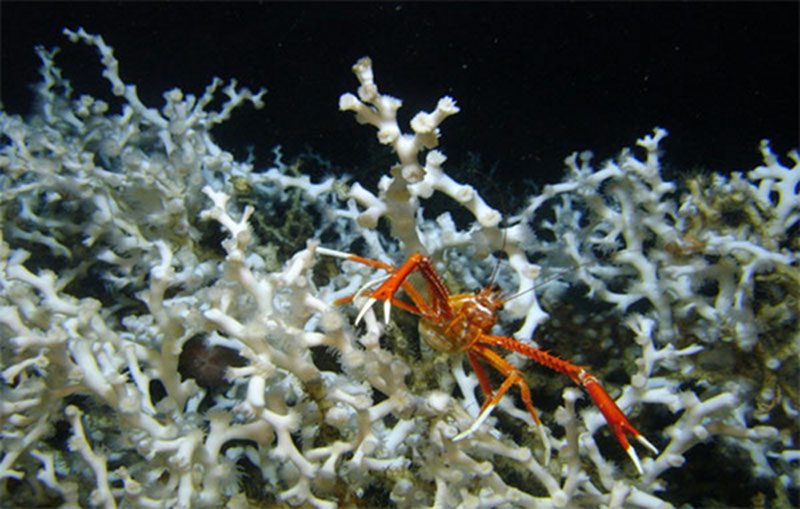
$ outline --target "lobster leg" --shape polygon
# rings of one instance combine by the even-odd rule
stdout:
[[[473,352],[467,352],[468,359],[472,367],[478,378],[482,390],[487,401],[494,397],[494,393],[488,378],[483,368],[479,362],[477,354]]]
[[[547,352],[504,336],[497,336],[483,335],[480,342],[496,345],[519,353],[544,366],[566,375],[575,383],[583,387],[588,392],[594,403],[601,412],[615,436],[634,464],[639,474],[643,473],[642,467],[636,451],[628,441],[628,434],[655,454],[658,454],[658,449],[642,435],[634,427],[601,385],[595,376],[590,373],[582,366],[577,366]]]
[[[429,259],[423,255],[418,253],[412,255],[400,267],[394,267],[378,260],[368,259],[355,255],[327,248],[317,247],[317,252],[324,255],[333,256],[360,263],[385,270],[388,274],[377,289],[370,293],[369,299],[359,312],[355,322],[358,323],[372,306],[378,301],[384,301],[384,317],[387,324],[390,320],[390,313],[392,305],[399,307],[418,315],[425,316],[441,313],[450,314],[450,308],[448,303],[449,291],[433,267]],[[427,287],[430,303],[426,302],[420,293],[407,279],[412,274],[416,272],[421,273]],[[414,304],[401,301],[394,296],[402,288]],[[351,300],[351,298],[338,299],[335,304],[340,304]]]
[[[521,373],[503,358],[487,346],[477,343],[468,353],[468,357],[477,375],[482,388],[486,397],[478,416],[468,428],[454,437],[453,441],[459,441],[465,439],[477,430],[486,420],[508,390],[515,384],[519,387],[521,397],[524,404],[537,425],[538,430],[545,449],[545,464],[549,464],[551,446],[539,417],[532,403],[530,390]],[[480,357],[507,377],[497,391],[493,394],[484,370],[477,361]]]
[[[418,308],[418,314],[422,316],[436,316],[440,319],[446,320],[450,318],[451,311],[448,301],[450,294],[446,286],[433,267],[429,258],[419,253],[414,253],[402,265],[392,270],[385,282],[371,294],[370,299],[358,315],[362,316],[377,300],[384,300],[384,317],[387,324],[389,322],[390,316],[391,303],[394,299],[395,294],[401,287]],[[418,271],[423,276],[427,289],[429,302],[426,301],[411,283],[407,281],[408,276]]]

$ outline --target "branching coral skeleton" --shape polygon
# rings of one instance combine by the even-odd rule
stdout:
[[[38,108],[28,120],[0,111],[0,499],[19,506],[245,507],[277,502],[322,508],[391,502],[399,507],[668,507],[675,500],[664,472],[672,468],[678,480],[698,443],[725,443],[708,454],[712,460],[730,462],[730,454],[745,450],[748,461],[735,463],[743,471],[772,480],[775,506],[798,489],[797,394],[783,382],[798,370],[797,315],[798,252],[790,238],[800,218],[798,153],[790,152],[788,167],[762,142],[763,165],[749,173],[690,180],[685,189],[661,177],[659,144],[667,132],[661,128],[637,141],[641,159],[630,149],[595,169],[589,153],[568,157],[563,182],[545,188],[507,221],[484,201],[480,190],[457,181],[437,147],[442,121],[459,111],[453,98],[441,98],[431,112],[418,112],[405,134],[395,118],[402,101],[379,92],[370,59],[360,59],[353,69],[360,84],[357,95],[343,94],[338,105],[377,129],[379,142],[391,147],[399,159],[372,190],[334,175],[317,182],[290,172],[277,148],[272,167],[255,169],[216,145],[209,130],[244,104],[262,107],[262,94],[214,79],[200,96],[167,90],[162,108],[142,103],[134,84],[122,81],[112,49],[102,38],[79,29],[64,34],[97,50],[114,99],[111,104],[74,92],[56,63],[57,51],[38,48],[42,79],[36,90]],[[255,227],[265,209],[289,201],[298,205],[316,231],[304,248],[271,265],[265,258],[282,246],[262,246]],[[578,389],[555,390],[561,406],[541,421],[533,407],[525,357],[563,373],[586,390],[597,406],[578,411]],[[230,349],[239,360],[215,368],[211,383],[181,365],[196,343]],[[530,339],[542,326],[580,329],[580,338],[543,336],[576,363],[555,358]],[[421,212],[427,200],[441,198],[475,218],[472,224],[459,228],[449,211],[429,220]],[[565,314],[565,288],[583,285],[596,309],[586,314],[577,304]],[[502,298],[490,285],[476,293],[451,293],[443,281],[480,286],[493,282],[515,297],[497,314]],[[388,323],[392,306],[420,315],[420,333]],[[632,459],[634,466],[597,440],[607,423]],[[542,272],[578,266],[567,278],[531,291]],[[339,304],[358,292],[368,297],[355,317]],[[626,435],[634,436],[656,456],[638,459]],[[505,378],[495,390],[481,362],[498,370]],[[519,422],[537,427],[546,444],[518,428]],[[722,210],[738,211],[743,223],[726,224]],[[370,307],[382,299],[387,320],[380,322]],[[503,395],[516,384],[523,404]],[[423,291],[414,287],[409,274],[422,275]],[[580,366],[590,356],[592,363],[597,379]],[[508,256],[500,262],[491,254],[502,248]],[[757,302],[759,291],[771,295],[769,302]],[[343,257],[332,269],[328,255]],[[737,363],[755,368],[730,371]],[[503,357],[493,347],[515,352]],[[375,269],[388,271],[375,281]]]

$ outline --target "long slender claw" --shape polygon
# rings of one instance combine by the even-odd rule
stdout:
[[[610,428],[623,448],[631,459],[640,475],[643,473],[641,463],[635,450],[628,440],[626,434],[629,434],[655,454],[658,454],[658,449],[636,430],[613,400],[602,387],[594,376],[585,371],[581,370],[578,377],[584,387],[592,398],[595,404],[604,416]]]
[[[353,294],[353,298],[356,298],[364,294],[369,288],[377,286],[383,283],[389,276],[382,276],[382,277],[371,280],[367,282],[359,288],[355,294]]]
[[[620,411],[619,414],[623,420],[618,420],[613,423],[609,422],[609,425],[620,443],[634,464],[639,474],[643,475],[643,469],[637,454],[634,448],[627,439],[626,433],[630,433],[630,435],[656,455],[660,453],[657,448],[635,429]]]
[[[638,441],[652,452],[657,455],[659,454],[659,450],[641,434],[637,434],[635,437]]]
[[[365,305],[361,309],[355,321],[355,324],[358,325],[358,324],[368,311],[374,304],[377,300],[376,298],[370,297]]]
[[[316,246],[316,252],[322,255],[331,256],[344,259],[348,259],[352,258],[352,254],[341,251],[328,248],[321,246]]]
[[[453,438],[454,442],[460,441],[468,437],[478,430],[483,423],[488,419],[496,405],[488,405],[479,415],[471,425]],[[537,424],[538,431],[545,450],[545,459],[544,464],[548,466],[551,456],[551,445],[543,424],[539,421]]]
[[[384,316],[385,322],[388,326],[390,319],[390,315],[392,304],[391,306],[391,301],[392,300],[388,299],[384,301]]]
[[[466,438],[475,432],[486,420],[490,415],[492,411],[496,405],[488,405],[479,415],[475,421],[465,430],[460,433],[453,438],[453,441],[458,441],[462,440]]]
[[[629,444],[625,448],[626,453],[628,454],[635,466],[639,474],[642,475],[643,471],[640,461],[636,452],[634,448]]]

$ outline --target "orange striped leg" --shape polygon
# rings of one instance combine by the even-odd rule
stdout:
[[[340,305],[351,301],[357,296],[362,293],[370,286],[381,282],[379,287],[371,293],[369,300],[360,310],[355,322],[359,323],[369,309],[379,300],[384,300],[384,316],[387,324],[389,321],[391,305],[399,307],[414,314],[421,315],[427,314],[429,307],[418,291],[406,279],[410,274],[419,268],[414,266],[423,256],[419,254],[412,255],[403,265],[398,268],[383,262],[340,251],[322,247],[317,247],[317,252],[324,255],[337,257],[387,271],[389,274],[383,278],[368,283],[353,295],[336,300],[333,305]],[[393,297],[399,288],[403,289],[414,304]]]
[[[449,319],[450,309],[448,299],[450,293],[426,256],[416,253],[409,257],[407,261],[399,267],[393,269],[381,286],[371,293],[369,300],[361,309],[356,319],[356,324],[378,300],[384,301],[384,317],[387,324],[390,319],[390,313],[392,304],[422,316]],[[425,281],[428,293],[428,302],[407,279],[413,272],[419,272]],[[413,306],[398,304],[394,296],[401,287],[413,302]],[[358,262],[373,261],[356,257],[350,259]],[[382,268],[385,264],[378,262],[374,266]],[[440,313],[445,313],[445,317],[440,317]]]
[[[582,366],[577,366],[547,352],[504,336],[493,336],[485,335],[480,338],[482,342],[499,346],[522,354],[536,362],[568,376],[575,383],[585,388],[600,411],[603,415],[612,431],[634,464],[641,475],[643,471],[637,453],[627,440],[626,432],[655,454],[658,454],[658,449],[636,430],[596,378]]]
[[[493,398],[494,394],[490,383],[485,371],[479,362],[477,354],[470,351],[467,355],[471,365],[478,378],[479,383],[484,394],[485,400],[481,408],[482,412],[489,400]]]
[[[540,435],[545,447],[545,464],[549,463],[550,451],[550,444],[538,415],[533,405],[529,388],[520,371],[515,368],[502,357],[485,345],[474,344],[468,353],[468,357],[476,370],[482,388],[487,397],[477,418],[468,428],[457,435],[453,440],[460,441],[474,433],[485,421],[508,390],[515,384],[519,387],[522,400],[537,425]],[[492,395],[488,380],[482,368],[477,362],[480,357],[507,377],[497,391]]]

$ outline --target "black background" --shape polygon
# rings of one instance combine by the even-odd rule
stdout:
[[[351,114],[338,112],[338,95],[358,87],[350,68],[360,56],[371,55],[380,91],[403,98],[401,117],[405,122],[419,109],[431,110],[441,95],[452,95],[463,111],[443,124],[442,148],[449,159],[444,168],[454,175],[473,152],[481,157],[483,172],[515,181],[527,179],[543,183],[561,179],[564,157],[576,150],[591,149],[599,160],[611,157],[658,125],[671,131],[663,145],[666,163],[676,171],[698,167],[719,171],[749,170],[759,163],[758,142],[768,137],[779,156],[798,145],[798,3],[518,3],[514,4],[280,3],[0,3],[2,46],[1,98],[6,111],[23,114],[31,110],[30,84],[38,80],[34,44],[63,48],[57,60],[77,92],[111,98],[94,49],[69,43],[60,28],[82,26],[91,33],[100,33],[115,50],[124,82],[137,84],[140,97],[147,105],[161,107],[163,92],[173,87],[200,95],[213,76],[232,78],[253,89],[267,87],[266,108],[257,111],[247,106],[214,133],[222,146],[243,158],[251,145],[260,167],[269,165],[271,147],[281,143],[289,156],[309,146],[344,172],[363,164],[376,139],[374,128],[356,125]]]

